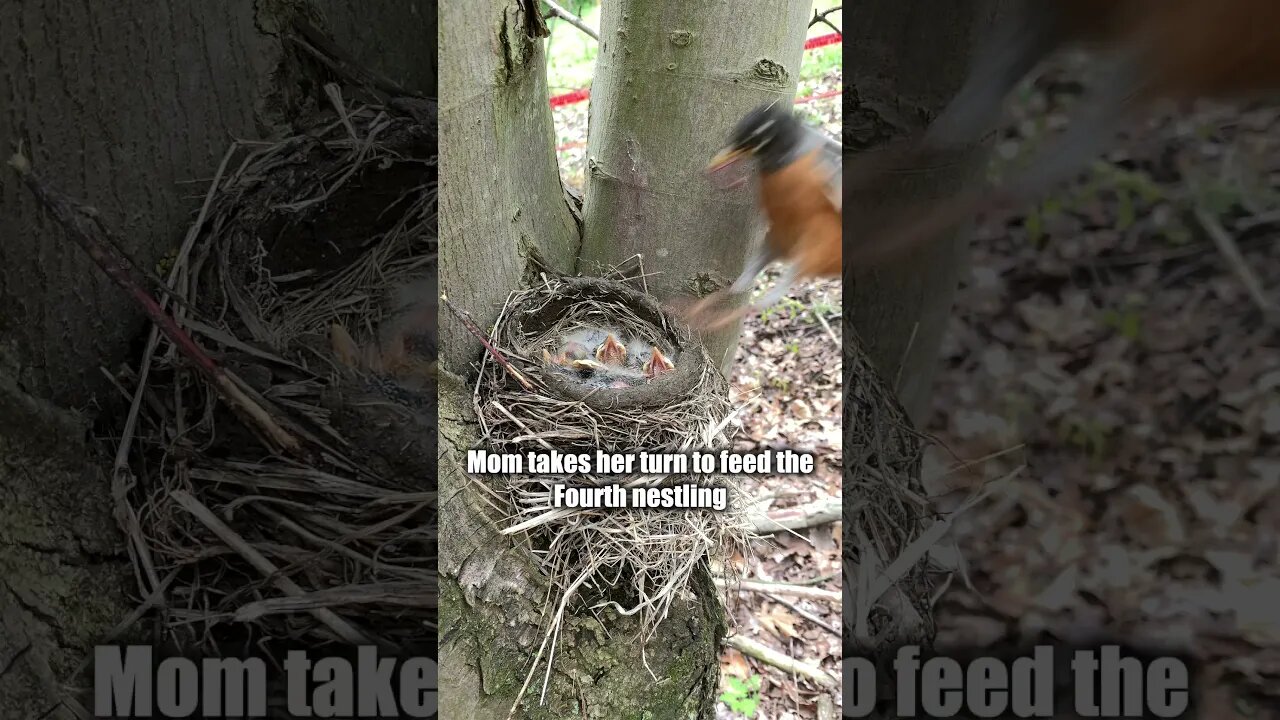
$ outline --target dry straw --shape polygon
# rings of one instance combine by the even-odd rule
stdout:
[[[516,453],[556,451],[592,454],[597,451],[686,453],[698,450],[730,448],[734,414],[727,382],[686,328],[673,322],[648,296],[614,279],[544,277],[539,285],[511,294],[495,326],[492,344],[530,379],[534,390],[527,389],[487,355],[474,390],[474,404],[482,429],[481,443],[491,452]],[[558,594],[541,654],[550,646],[546,673],[554,660],[555,642],[564,613],[574,605],[640,617],[641,643],[649,638],[675,602],[688,595],[694,573],[729,568],[728,555],[744,550],[749,539],[739,480],[725,475],[585,475],[585,477],[510,475],[476,477],[508,514],[507,534],[524,534]],[[594,328],[611,328],[626,336],[677,350],[675,369],[645,384],[623,389],[593,387],[543,363],[543,349],[554,351],[571,333]],[[628,488],[693,483],[726,487],[729,499],[729,510],[571,509],[552,507],[551,486],[566,481],[576,485],[619,484]]]
[[[119,446],[115,476],[118,517],[128,532],[143,606],[155,609],[159,633],[171,646],[211,654],[265,653],[274,659],[290,647],[316,648],[332,643],[374,643],[389,651],[433,652],[437,613],[434,388],[406,389],[390,379],[330,365],[322,336],[331,323],[343,324],[359,337],[371,336],[391,302],[384,289],[431,271],[436,253],[435,127],[417,116],[378,105],[348,105],[330,85],[331,113],[320,122],[292,136],[269,142],[238,142],[228,151],[182,248],[168,263],[170,303],[179,324],[211,353],[265,423],[280,428],[276,447],[257,441],[260,431],[224,405],[208,384],[198,382],[167,341],[153,333],[138,370],[114,379],[133,403]],[[404,438],[369,428],[412,428]]]
[[[892,390],[872,364],[847,316],[842,329],[844,336],[845,399],[842,411],[843,431],[843,591],[844,655],[884,659],[902,644],[930,643],[935,630],[932,613],[933,583],[928,553],[938,540],[932,505],[924,493],[919,478],[927,439],[916,431]]]

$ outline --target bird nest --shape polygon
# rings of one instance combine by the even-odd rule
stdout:
[[[541,284],[510,295],[494,329],[494,355],[507,358],[501,364],[486,356],[473,397],[483,434],[481,441],[490,452],[517,453],[556,451],[567,453],[681,453],[730,447],[730,423],[735,411],[728,399],[729,385],[688,330],[670,319],[650,297],[616,280],[592,278],[546,279]],[[572,598],[590,598],[589,604],[639,616],[646,639],[689,585],[694,574],[744,548],[748,539],[737,478],[689,473],[560,476],[517,474],[490,476],[486,486],[509,514],[507,533],[526,533],[546,574],[561,593],[550,636]],[[552,486],[567,482],[579,487],[618,484],[627,488],[696,484],[726,488],[729,501],[726,510],[614,508],[571,509],[552,506]],[[547,359],[571,337],[613,334],[632,348],[660,347],[674,360],[674,369],[630,383],[605,383],[593,375],[600,370],[573,371]],[[516,376],[506,369],[508,362],[527,369]]]
[[[396,303],[386,289],[434,273],[436,246],[436,144],[433,108],[422,99],[410,108],[343,102],[335,85],[327,87],[333,110],[300,133],[272,142],[237,142],[224,158],[198,217],[178,255],[166,261],[176,322],[212,360],[210,369],[188,362],[186,349],[153,331],[139,371],[117,378],[122,390],[134,400],[117,456],[118,513],[129,537],[141,595],[156,612],[158,640],[182,652],[280,657],[289,649],[373,643],[388,651],[435,653],[437,619],[435,388],[427,383],[412,386],[366,368],[335,366],[325,340],[331,325],[341,325],[359,338],[371,337]]]
[[[847,314],[844,329],[845,400],[843,404],[843,555],[844,587],[843,640],[845,657],[862,656],[884,661],[903,644],[929,644],[935,632],[932,610],[933,582],[926,557],[936,539],[932,507],[919,483],[926,438],[917,432],[892,391],[865,353]]]

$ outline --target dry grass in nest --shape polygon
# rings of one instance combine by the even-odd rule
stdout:
[[[671,322],[650,298],[617,281],[590,278],[544,279],[540,285],[511,294],[495,326],[494,346],[529,378],[534,390],[528,390],[486,355],[473,396],[483,435],[480,442],[492,452],[522,453],[551,450],[594,455],[596,449],[613,452],[682,452],[729,448],[733,413],[728,384],[686,329]],[[526,533],[543,569],[560,595],[548,635],[552,649],[562,616],[570,600],[582,599],[594,609],[608,607],[621,614],[639,616],[643,641],[650,637],[674,601],[688,590],[694,572],[745,548],[748,539],[738,479],[724,476],[627,475],[623,476],[488,476],[484,487],[510,517],[506,533]],[[589,388],[542,364],[541,351],[577,329],[603,326],[678,350],[675,369],[645,385],[624,389]],[[714,483],[728,488],[729,510],[564,509],[551,507],[551,486],[567,481],[579,485],[620,484],[627,487]]]
[[[883,657],[903,643],[928,643],[936,631],[932,615],[932,585],[926,555],[935,541],[933,508],[923,493],[920,476],[926,439],[916,432],[891,387],[886,384],[863,351],[858,336],[846,317],[843,330],[845,341],[845,401],[843,405],[844,582],[845,601],[843,614],[845,655]]]
[[[432,268],[436,251],[435,129],[409,114],[374,105],[347,105],[330,85],[333,112],[305,132],[273,142],[237,142],[224,158],[198,218],[169,270],[176,318],[292,445],[275,447],[180,360],[167,340],[153,331],[139,371],[118,379],[122,392],[135,399],[117,455],[116,492],[121,523],[128,529],[140,592],[155,609],[159,639],[181,651],[279,658],[286,649],[373,643],[388,651],[435,653],[437,608],[434,389],[413,392],[386,378],[349,370],[336,372],[316,338],[333,321],[371,337],[387,305],[385,288]],[[378,448],[356,432],[362,427],[406,426],[406,418],[419,423],[418,448]]]

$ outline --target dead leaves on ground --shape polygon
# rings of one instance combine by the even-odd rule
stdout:
[[[971,485],[1024,461],[1029,470],[1004,494],[960,521],[957,532],[978,592],[956,583],[941,604],[939,643],[955,645],[1048,638],[1072,642],[1113,640],[1166,645],[1202,661],[1205,682],[1230,681],[1235,688],[1214,702],[1233,706],[1248,691],[1275,693],[1280,686],[1280,541],[1280,445],[1280,336],[1264,319],[1241,282],[1194,219],[1193,208],[1211,206],[1268,292],[1280,298],[1280,202],[1276,202],[1280,163],[1280,113],[1267,107],[1235,116],[1216,107],[1189,118],[1162,118],[1136,135],[1094,175],[1028,214],[991,219],[978,230],[972,274],[961,292],[945,346],[932,426],[960,458],[976,458],[1024,442],[1025,449],[989,463],[966,476]],[[1054,116],[1053,78],[1041,84],[1023,121],[1005,142],[1005,152],[1052,122],[1034,119]],[[1174,167],[1190,168],[1196,177],[1182,177]]]

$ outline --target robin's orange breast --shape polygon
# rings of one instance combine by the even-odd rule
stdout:
[[[1146,86],[1143,93],[1150,99],[1228,98],[1280,89],[1280,4],[1274,0],[1056,0],[1054,9],[1059,18],[1058,37],[1067,42],[1097,42],[1136,50]]]
[[[815,277],[839,276],[841,267],[842,212],[831,200],[828,182],[829,169],[820,160],[819,150],[815,150],[783,168],[762,175],[760,189],[762,206],[770,225],[769,241],[777,254],[794,263],[800,276]]]

